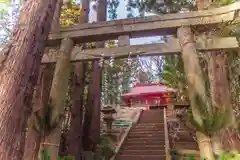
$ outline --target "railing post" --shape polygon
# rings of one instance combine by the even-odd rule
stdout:
[[[166,107],[164,107],[164,129],[165,143],[165,148],[166,160],[170,160],[171,158],[170,154],[169,153],[169,147],[170,149],[169,145],[169,141],[168,132],[167,120]]]

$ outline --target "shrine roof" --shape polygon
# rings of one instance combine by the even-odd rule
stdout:
[[[132,87],[128,93],[122,94],[122,97],[136,96],[147,95],[152,96],[150,95],[155,95],[165,93],[175,92],[175,90],[167,86],[162,83],[158,83],[156,84],[136,84],[133,88]]]

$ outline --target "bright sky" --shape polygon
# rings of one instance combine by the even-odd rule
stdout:
[[[135,44],[139,44],[154,43],[159,42],[161,38],[159,36],[157,37],[147,37],[143,38],[131,39],[130,42],[133,46]],[[117,15],[118,15],[117,19],[125,19],[127,17],[127,13],[126,9],[127,1],[125,0],[120,0],[120,2],[119,6],[117,10]],[[90,12],[89,18],[91,22],[96,20],[96,12],[92,9]],[[0,10],[2,9],[6,9],[6,3],[0,3]],[[12,4],[19,4],[20,0],[11,0]],[[0,2],[5,2],[9,0],[7,0],[0,0]],[[10,8],[7,9],[11,12],[13,10]],[[134,14],[136,15],[138,14],[136,10]],[[146,16],[149,16],[153,14],[151,14],[146,14]],[[79,2],[82,0],[77,0],[75,1]],[[0,31],[1,33],[1,29]]]
[[[156,36],[158,37],[147,37],[143,38],[131,39],[130,42],[132,45],[140,44],[153,43],[157,41],[159,42],[161,38],[159,37],[161,36]],[[119,6],[117,10],[117,17],[118,15],[117,19],[125,19],[127,17],[127,13],[126,9],[127,1],[125,0],[120,0],[120,2]],[[96,12],[92,10],[91,9],[89,17],[90,21],[90,22],[95,21],[96,21]],[[146,13],[146,17],[147,16],[153,15],[154,14]],[[136,16],[138,14],[136,10],[135,12]]]

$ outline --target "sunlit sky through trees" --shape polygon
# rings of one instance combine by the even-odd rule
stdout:
[[[23,0],[0,0],[0,10],[3,16],[5,11],[7,11],[9,15],[9,17],[7,17],[9,20],[11,22],[10,25],[16,22],[16,18],[18,14],[19,7]],[[158,37],[151,37],[139,38],[131,39],[130,42],[133,45],[140,44],[159,43],[164,42],[161,40],[161,36],[156,36]],[[119,5],[116,11],[117,17],[116,19],[123,19],[127,18],[127,13],[128,15],[127,8],[127,0],[119,0]],[[90,22],[96,21],[96,11],[95,11],[93,6],[94,6],[96,2],[92,2],[90,8],[91,8],[90,12],[89,17]],[[0,39],[4,39],[6,36],[6,31],[1,26],[0,28]],[[138,10],[134,9],[132,9],[132,14],[134,17],[138,17],[139,15]],[[149,13],[145,13],[145,16],[150,16],[154,14]],[[6,14],[5,16],[0,17],[0,24],[4,17],[5,18],[6,18]],[[3,45],[1,45],[2,41],[0,41],[0,51]],[[81,0],[76,0],[77,3],[81,3]],[[110,20],[108,15],[108,20]],[[6,20],[3,21],[6,23]]]
[[[1,26],[5,25],[5,29],[4,27],[0,27],[0,50],[1,50],[6,42],[6,37],[8,37],[6,33],[6,24],[8,24],[8,28],[12,29],[13,24],[16,22],[18,13],[19,13],[19,8],[23,2],[25,0],[0,0],[0,14],[1,12],[0,18],[0,22]],[[141,44],[158,43],[162,43],[161,36],[156,36],[158,37],[150,37],[131,39],[130,42],[132,45]],[[116,11],[116,15],[117,15],[116,19],[123,19],[127,18],[128,11],[127,10],[127,6],[128,0],[119,0],[119,5]],[[94,0],[93,1],[90,5],[91,10],[90,11],[89,18],[90,22],[96,21],[96,12],[94,8],[95,3]],[[138,10],[136,9],[132,9],[132,14],[135,18],[139,16]],[[145,16],[150,16],[154,14],[149,13],[145,13]],[[81,3],[81,0],[76,0],[77,3]],[[110,20],[109,17],[109,12],[108,15],[108,20]],[[6,23],[6,19],[8,19],[8,22]],[[5,42],[3,40],[4,38]],[[154,65],[153,68],[155,68]],[[7,12],[8,14],[5,13]]]
[[[130,43],[133,45],[136,44],[140,44],[153,43],[158,42],[158,44],[161,40],[161,37],[159,36],[155,37],[149,37],[141,38],[131,39]],[[117,19],[123,19],[127,18],[127,0],[119,0],[119,5],[117,9]],[[96,13],[92,8],[89,17],[90,15],[89,19],[90,17],[90,22],[95,21],[96,21]],[[133,14],[136,18],[139,15],[137,10],[133,10],[134,13]],[[150,13],[146,13],[145,16],[149,16],[154,15]],[[94,4],[93,3],[95,2],[91,3],[91,9]],[[77,2],[80,2],[80,0],[77,0]]]
[[[5,9],[5,11],[7,10],[11,17],[16,15],[16,10],[17,10],[19,5],[21,2],[21,0],[0,0],[0,11],[3,11],[1,12],[2,14]],[[120,0],[119,7],[118,5],[117,12],[117,19],[125,19],[127,16],[127,0]],[[158,42],[162,39],[159,36],[157,37],[153,37],[141,38],[133,39],[131,40],[131,44],[141,44]],[[90,18],[90,22],[95,21],[96,21],[96,13],[94,9],[91,9],[90,13],[89,18]],[[137,10],[133,10],[133,15],[137,17],[138,16],[138,12]],[[146,16],[149,16],[153,14],[147,13],[146,12]],[[92,2],[91,4],[91,8],[92,8],[95,2]],[[76,2],[81,3],[81,0],[76,0]],[[3,33],[2,29],[0,32],[1,32],[0,34],[4,34]],[[0,20],[1,22],[1,18]]]

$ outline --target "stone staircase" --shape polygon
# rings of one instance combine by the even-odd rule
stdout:
[[[134,126],[132,127],[122,146],[117,154],[115,160],[165,160],[165,146],[164,125],[164,110],[162,109],[157,109],[153,110],[143,111],[141,115],[140,116],[138,123]]]
[[[180,129],[177,135],[177,139],[175,139],[175,148],[182,149],[195,150],[199,150],[197,142],[195,141],[193,137],[194,137],[195,133],[191,133],[191,130],[189,129],[188,128],[183,122],[181,122],[180,127]]]
[[[186,121],[183,119],[180,120],[179,117],[177,119],[176,111],[179,113],[183,112],[186,108],[191,107],[187,104],[175,104],[174,107],[177,110],[174,111],[173,107],[168,107],[167,112],[168,125],[169,139],[171,147],[172,148],[179,150],[186,150],[199,151],[198,145],[196,141],[194,140],[195,132],[186,125]],[[181,123],[174,127],[179,128],[176,126],[180,125],[180,129],[178,130],[176,136],[175,133],[176,133],[176,129],[174,132],[172,129],[170,129],[171,124],[169,123],[176,121],[178,124],[179,122]],[[175,135],[175,136],[176,137],[172,137],[172,135]],[[175,114],[172,113],[176,112],[175,113]]]

